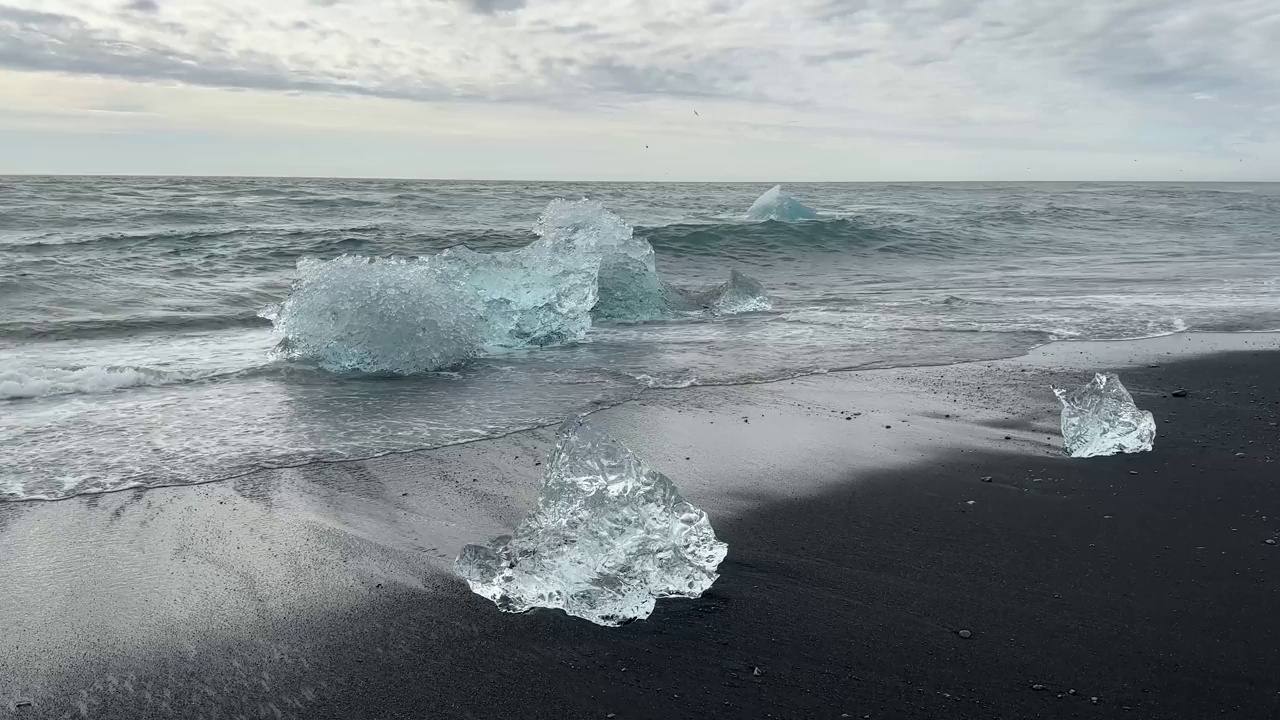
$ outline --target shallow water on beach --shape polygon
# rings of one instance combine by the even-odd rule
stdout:
[[[262,468],[400,452],[499,435],[630,398],[645,388],[758,381],[847,368],[931,364],[1011,356],[1054,339],[1134,338],[1188,330],[1280,329],[1280,185],[1089,184],[793,185],[784,190],[817,212],[818,219],[794,223],[746,221],[744,212],[769,186],[162,178],[0,178],[0,499],[52,498],[131,487],[210,481]],[[599,199],[653,246],[663,280],[694,289],[725,281],[733,268],[760,280],[773,309],[734,315],[689,315],[642,323],[596,323],[581,343],[493,352],[457,367],[411,376],[327,372],[271,354],[279,339],[258,312],[288,296],[299,257],[431,255],[461,243],[481,253],[516,249],[534,240],[530,228],[548,202],[558,197]]]

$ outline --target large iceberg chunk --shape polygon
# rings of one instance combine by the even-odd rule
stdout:
[[[522,249],[485,255],[460,246],[431,257],[408,259],[377,259],[345,255],[329,261],[300,259],[293,291],[283,303],[264,312],[282,337],[278,350],[285,358],[313,362],[330,371],[413,373],[449,367],[491,349],[554,345],[581,340],[591,325],[592,310],[603,297],[608,312],[620,315],[632,312],[644,319],[661,309],[663,298],[650,243],[633,235],[631,227],[594,201],[552,201],[533,228],[539,239]]]
[[[598,296],[592,316],[605,320],[626,321],[641,321],[661,319],[669,315],[664,294],[664,285],[657,272],[655,254],[648,241],[633,236],[629,227],[625,233],[619,232],[615,242],[609,245],[602,257],[598,277]]]
[[[1091,457],[1152,450],[1156,429],[1152,413],[1138,409],[1131,396],[1115,374],[1097,374],[1090,383],[1074,391],[1054,388],[1054,392],[1063,404],[1061,425],[1066,453],[1073,457]]]
[[[512,536],[501,536],[486,545],[465,545],[455,563],[456,571],[476,593],[490,599],[504,612],[523,612],[534,607],[562,608],[569,614],[609,627],[650,616],[657,597],[697,597],[717,579],[716,569],[727,553],[727,545],[717,540],[706,513],[685,501],[671,480],[652,469],[619,442],[575,416],[561,425],[558,442],[542,480],[537,509],[520,524]]]
[[[276,352],[287,359],[311,361],[330,371],[410,373],[455,365],[477,354],[484,343],[481,314],[464,289],[451,283],[438,264],[421,260],[343,256],[328,261],[300,258],[292,294],[281,304],[263,311],[282,338]]]
[[[749,208],[746,215],[748,220],[757,221],[774,220],[784,222],[793,222],[814,219],[818,217],[816,212],[783,192],[780,185],[775,185],[759,197]]]

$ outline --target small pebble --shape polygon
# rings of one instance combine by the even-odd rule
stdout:
[[[752,672],[753,676],[761,676],[764,674],[762,670],[758,667],[754,667]]]
[[[1268,545],[1272,545],[1273,546],[1277,544],[1275,539],[1267,539],[1263,542]]]
[[[1073,697],[1076,693],[1076,690],[1072,689],[1069,689],[1068,692],[1069,695],[1073,695]]]
[[[981,478],[981,482],[989,483],[993,482],[993,480],[992,476],[985,476]]]
[[[961,638],[968,639],[972,637],[971,631],[967,630],[960,630],[958,634]]]
[[[1173,397],[1180,398],[1187,397],[1188,391],[1184,389],[1180,389],[1171,393]]]
[[[1246,454],[1242,452],[1237,452],[1236,454],[1235,452],[1235,457],[1240,458],[1246,457]]]
[[[1046,687],[1042,684],[1034,684],[1031,689],[1035,691],[1042,691],[1046,689]]]
[[[1130,476],[1131,475],[1137,475],[1138,473],[1137,471],[1133,470],[1129,471]]]

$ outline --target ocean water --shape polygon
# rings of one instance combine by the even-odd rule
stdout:
[[[0,178],[0,500],[50,499],[126,488],[219,480],[263,468],[376,456],[491,437],[625,400],[649,388],[764,381],[840,369],[945,363],[1013,356],[1053,339],[1134,338],[1189,330],[1262,330],[1280,328],[1280,185],[1210,184],[800,184],[785,190],[818,213],[816,221],[748,223],[744,213],[769,185],[500,183],[300,179],[93,178]],[[724,281],[733,268],[762,282],[773,309],[732,315],[692,315],[639,323],[596,323],[582,342],[490,353],[454,367],[415,375],[328,372],[272,353],[280,339],[259,312],[289,296],[298,258],[426,256],[460,244],[484,253],[515,249],[534,240],[531,227],[549,201],[585,197],[601,201],[654,247],[659,273],[671,284],[695,289]]]

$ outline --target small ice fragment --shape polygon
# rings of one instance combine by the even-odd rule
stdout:
[[[775,185],[759,197],[749,208],[746,215],[748,220],[757,221],[764,221],[771,220],[783,222],[792,222],[815,219],[818,217],[816,212],[783,192],[780,185]]]
[[[546,467],[536,510],[522,521],[512,536],[500,536],[486,545],[465,545],[455,563],[455,569],[474,592],[492,600],[504,612],[523,612],[535,607],[563,608],[567,613],[609,627],[648,617],[660,597],[698,597],[719,577],[715,571],[727,552],[727,545],[716,538],[706,513],[685,501],[672,481],[654,470],[615,439],[589,425],[580,417],[571,417],[559,428],[559,441]]]
[[[1137,408],[1133,400],[1116,375],[1099,373],[1085,386],[1073,391],[1054,387],[1054,392],[1063,404],[1061,423],[1065,451],[1070,456],[1083,458],[1152,450],[1156,429],[1152,413]]]
[[[670,308],[685,312],[703,312],[718,316],[763,311],[772,309],[772,303],[763,286],[758,280],[740,272],[735,269],[731,269],[729,281],[702,291],[685,290],[671,286],[667,286],[667,301]]]

